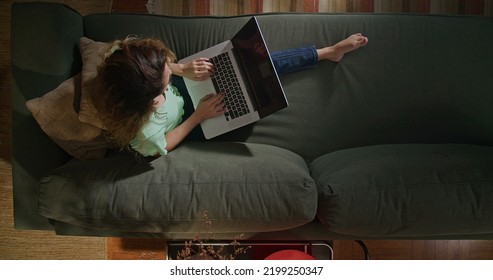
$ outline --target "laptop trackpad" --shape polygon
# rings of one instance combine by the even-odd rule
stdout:
[[[196,81],[188,81],[187,88],[190,88],[189,93],[193,103],[195,109],[198,105],[201,99],[206,96],[212,93],[216,93],[216,91],[212,82],[210,79],[206,79],[208,80],[198,82]]]

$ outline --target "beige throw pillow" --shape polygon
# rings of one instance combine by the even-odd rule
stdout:
[[[95,159],[104,157],[107,149],[110,145],[104,138],[102,129],[79,121],[78,116],[74,108],[74,98],[80,90],[81,86],[81,75],[79,74],[62,83],[55,89],[38,98],[32,99],[26,102],[26,106],[30,110],[44,132],[56,143],[69,154],[78,159]]]
[[[82,80],[81,97],[79,113],[79,121],[104,129],[103,123],[99,117],[98,112],[93,103],[98,101],[103,89],[102,81],[97,77],[97,69],[102,60],[101,55],[105,50],[109,43],[97,42],[83,36],[80,40],[80,50],[83,62],[82,73]]]

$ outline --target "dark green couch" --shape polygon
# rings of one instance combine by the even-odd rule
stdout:
[[[147,15],[104,14],[83,16],[63,5],[42,3],[17,3],[12,6],[13,146],[12,157],[16,229],[54,230],[61,235],[142,236],[186,239],[204,230],[203,212],[207,211],[216,238],[231,238],[241,234],[250,239],[274,239],[325,240],[339,238],[375,239],[470,238],[492,238],[493,231],[493,19],[485,17],[361,14],[259,14],[258,19],[271,50],[313,44],[320,46],[334,43],[356,32],[361,32],[370,38],[367,46],[347,55],[341,63],[323,62],[317,69],[281,77],[289,102],[289,107],[254,124],[207,142],[186,142],[167,156],[152,160],[137,160],[128,152],[109,152],[104,159],[90,160],[72,159],[42,131],[24,102],[40,96],[81,71],[82,63],[78,47],[81,36],[104,42],[132,34],[162,38],[180,58],[229,38],[248,20],[247,16],[222,18],[212,17],[183,18]]]

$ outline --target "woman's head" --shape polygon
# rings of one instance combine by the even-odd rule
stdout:
[[[105,93],[100,101],[98,110],[108,130],[109,137],[121,146],[126,146],[135,136],[140,128],[146,123],[154,109],[154,99],[162,93],[169,77],[164,75],[168,62],[175,60],[175,55],[161,41],[154,39],[129,38],[122,40],[117,40],[112,43],[104,54],[103,62],[98,70],[98,74],[103,83]]]

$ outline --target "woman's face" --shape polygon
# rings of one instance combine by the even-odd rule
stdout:
[[[166,63],[164,68],[163,75],[163,83],[165,89],[168,85],[170,80],[171,75],[171,71],[167,64]],[[158,96],[154,98],[154,105],[156,108],[160,106],[165,102],[165,98],[164,94],[159,94]]]

